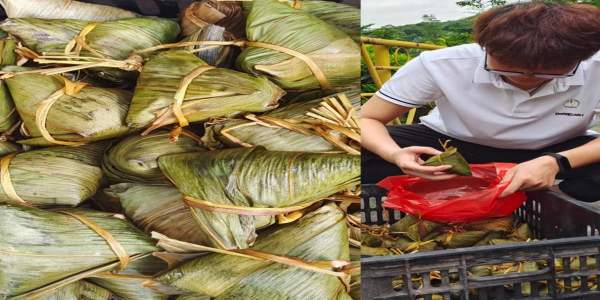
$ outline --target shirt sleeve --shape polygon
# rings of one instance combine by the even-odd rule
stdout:
[[[443,96],[443,93],[425,66],[426,59],[422,58],[425,53],[422,53],[420,56],[410,61],[403,66],[393,75],[391,79],[384,84],[380,90],[376,92],[376,95],[385,100],[406,107],[419,107],[431,102]]]

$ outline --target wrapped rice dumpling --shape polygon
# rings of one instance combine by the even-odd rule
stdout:
[[[17,123],[17,113],[12,98],[3,79],[0,83],[0,132],[5,132]],[[8,36],[5,31],[0,31],[0,67],[15,65],[17,64],[17,55],[15,51],[16,47],[16,41]]]
[[[0,193],[0,203],[26,204],[40,206],[54,206],[58,205],[67,206],[74,206],[94,195],[101,183],[102,177],[101,161],[103,152],[107,146],[103,143],[97,143],[78,147],[58,146],[29,151],[17,154],[10,160],[9,155],[2,158],[10,162],[6,166],[10,175],[10,180],[1,179],[2,187]],[[5,188],[9,189],[10,197],[7,193]]]
[[[149,254],[137,260],[131,262],[124,271],[118,274],[114,274],[107,272],[99,274],[93,275],[89,280],[94,283],[111,291],[119,297],[128,300],[140,299],[149,300],[167,300],[170,296],[160,293],[142,285],[146,280],[151,279],[153,275],[167,269],[168,267],[167,263],[160,259]]]
[[[248,39],[252,42],[258,42],[285,48],[307,55],[319,68],[311,67],[296,55],[285,53],[283,49],[275,50],[267,48],[260,44],[248,43],[248,47],[239,56],[237,62],[238,69],[250,73],[267,76],[284,89],[297,89],[301,90],[349,86],[358,84],[360,73],[360,54],[359,47],[352,38],[342,31],[328,24],[322,20],[308,13],[296,9],[276,0],[253,0],[253,8],[248,17],[247,26]]]
[[[222,68],[232,68],[234,64],[234,59],[239,53],[239,48],[234,46],[221,46],[215,47],[215,45],[195,45],[191,46],[187,46],[178,48],[192,52],[198,57],[209,65]],[[225,35],[225,29],[226,28],[214,25],[209,25],[202,28],[191,34],[181,41],[183,43],[188,42],[211,41],[231,41],[232,39]],[[201,48],[211,47],[211,49],[205,50]]]
[[[464,158],[457,150],[456,148],[451,147],[447,148],[446,146],[449,140],[442,144],[445,152],[430,158],[422,165],[425,166],[431,166],[450,165],[453,167],[449,170],[444,172],[456,174],[464,176],[472,176],[472,174],[468,162]]]
[[[82,209],[72,209],[56,211],[47,211],[20,206],[2,205],[0,209],[0,244],[0,291],[0,295],[11,296],[20,295],[85,271],[117,262],[124,268],[130,256],[158,251],[153,240],[124,219],[123,216]],[[109,233],[110,237],[100,235],[103,229]],[[110,246],[107,240],[114,241]]]
[[[188,51],[180,50],[173,50],[159,53],[151,58],[145,65],[139,78],[127,118],[127,122],[135,127],[144,127],[152,125],[151,129],[175,123],[179,121],[174,112],[174,98],[182,81],[190,72],[197,70],[204,71],[192,80],[187,89],[179,89],[184,94],[181,109],[184,118],[190,122],[201,122],[213,117],[231,117],[247,111],[254,112],[264,112],[276,108],[278,100],[285,92],[264,77],[257,77],[227,69],[218,69],[210,67],[203,61]]]
[[[352,151],[351,154],[360,154],[360,144],[335,131],[329,130],[319,130],[325,127],[321,125],[303,122],[297,123],[295,119],[323,120],[322,111],[328,112],[332,110],[340,114],[341,120],[333,117],[325,118],[341,126],[349,129],[357,126],[360,109],[360,95],[356,92],[333,95],[329,97],[317,99],[311,101],[296,103],[281,107],[267,113],[263,116],[253,116],[245,119],[231,120],[209,123],[202,139],[203,143],[210,148],[236,147],[261,146],[273,151],[311,151],[316,152],[339,151]],[[353,107],[355,111],[354,115],[356,122],[350,121],[347,125],[344,121],[348,113]],[[329,105],[325,106],[327,102],[336,101],[336,109]],[[360,130],[355,130],[356,135],[360,136]],[[340,146],[336,141],[348,147]],[[347,107],[340,103],[347,103]],[[348,100],[343,102],[342,97]]]
[[[10,153],[14,152],[19,151],[21,150],[21,146],[17,144],[11,143],[13,142],[4,141],[0,141],[0,157],[7,155]]]
[[[165,186],[137,185],[133,184],[119,184],[111,186],[111,190],[118,196],[128,218],[139,228],[148,234],[154,231],[178,240],[203,245],[208,243],[205,235],[196,222],[189,208],[182,201],[181,194],[177,188]]]
[[[130,131],[124,121],[131,101],[132,93],[119,89],[98,88],[87,86],[83,83],[74,83],[59,75],[51,76],[33,73],[16,75],[6,80],[6,83],[31,139],[18,142],[26,145],[37,146],[46,146],[59,144],[75,146],[89,142],[112,138],[124,135]],[[43,120],[43,115],[38,113],[41,106],[48,110],[45,123],[37,124]],[[78,88],[69,94],[68,85],[74,85]],[[57,100],[52,104],[48,105],[46,100],[52,98]],[[45,129],[50,137],[44,136],[41,130]],[[57,93],[63,93],[56,99]],[[43,128],[39,127],[43,124]]]
[[[86,281],[80,280],[48,293],[36,299],[43,300],[79,300],[83,299],[90,300],[114,300],[116,299],[115,295],[111,292],[101,287]]]
[[[481,231],[468,231],[466,232],[453,232],[447,233],[437,236],[434,240],[441,246],[445,248],[459,248],[468,247],[473,245],[484,238],[488,233]]]
[[[199,145],[199,138],[190,132],[183,131],[178,141],[173,143],[169,143],[169,131],[165,130],[158,130],[146,136],[132,135],[117,143],[110,148],[104,157],[103,166],[103,170],[108,177],[114,181],[119,182],[136,182],[161,183],[170,184],[170,181],[163,174],[158,166],[157,160],[159,156],[170,154],[204,151],[206,149]]]
[[[418,216],[414,215],[407,215],[397,222],[390,226],[390,231],[393,233],[398,233],[409,238],[413,241],[420,241],[422,240],[431,233],[441,227],[441,225],[437,223],[425,220],[420,220]]]
[[[295,8],[311,14],[321,19],[331,25],[343,31],[351,37],[357,42],[360,42],[360,28],[361,24],[360,19],[360,9],[353,6],[334,2],[332,1],[310,0],[284,0],[283,2]],[[245,13],[248,14],[251,10],[253,5],[253,1],[245,1],[240,2]]]
[[[46,52],[62,54],[66,52],[84,57],[93,57],[97,59],[114,60],[121,61],[130,58],[134,52],[163,44],[171,43],[175,41],[179,32],[179,27],[177,23],[168,19],[152,18],[135,18],[118,20],[101,23],[90,23],[86,21],[75,20],[27,19],[8,19],[0,23],[0,28],[4,30],[22,42],[24,46],[39,54]],[[117,82],[121,82],[126,79],[135,79],[139,72],[129,72],[116,68],[89,68],[91,72],[97,76]],[[127,70],[141,70],[140,61],[132,61],[130,65],[122,66]]]
[[[211,24],[217,25],[225,27],[227,31],[227,35],[234,39],[240,39],[245,38],[245,29],[246,19],[238,2],[230,1],[202,0],[191,4],[180,16],[181,32],[181,37],[186,37],[192,34],[199,29],[201,29]]]
[[[133,18],[139,17],[140,15],[118,8],[109,6],[86,3],[72,0],[0,0],[0,3],[6,12],[8,18],[30,18],[53,19],[74,19],[95,22],[104,22],[118,19]]]
[[[267,260],[256,260],[245,257],[226,254],[209,254],[188,262],[180,266],[155,276],[156,280],[183,290],[208,295],[214,300],[235,299],[287,299],[291,300],[310,299],[351,299],[338,276],[320,273]],[[346,224],[344,213],[334,204],[330,203],[303,217],[297,221],[280,227],[270,229],[258,239],[252,250],[280,256],[296,257],[307,262],[327,262],[341,260],[349,261],[349,253]]]
[[[210,296],[192,293],[188,293],[180,296],[175,299],[180,300],[211,300],[211,298]]]
[[[273,215],[285,213],[273,208],[283,208],[297,210],[337,192],[354,186],[359,182],[360,166],[360,157],[338,154],[325,154],[298,152],[277,152],[258,147],[246,149],[234,149],[183,154],[167,155],[159,158],[159,166],[180,190],[187,204],[194,207],[193,214],[213,246],[226,249],[237,248],[247,248],[252,245],[256,237],[255,229],[270,225],[273,221]]]

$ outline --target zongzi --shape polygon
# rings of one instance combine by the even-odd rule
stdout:
[[[360,145],[353,140],[334,130],[330,130],[325,126],[332,123],[346,129],[345,133],[360,136],[360,129],[355,127],[359,124],[358,117],[360,110],[360,96],[355,92],[334,95],[320,99],[292,104],[278,108],[261,116],[248,116],[244,119],[219,121],[208,123],[205,134],[202,138],[203,143],[210,148],[235,147],[261,146],[273,151],[305,151],[324,152],[345,150],[352,154],[360,154]],[[329,120],[322,124],[304,122],[300,120],[322,121],[324,119]],[[325,114],[331,116],[339,115],[339,117],[332,117],[326,118],[314,112],[321,113],[325,110]],[[354,116],[354,120],[345,121],[350,113]]]
[[[223,68],[232,68],[235,62],[234,58],[239,54],[239,48],[235,46],[227,45],[220,46],[216,45],[191,45],[178,48],[192,52],[202,60],[211,66]],[[215,25],[209,25],[200,29],[183,39],[181,43],[191,42],[214,41],[231,41],[232,39],[225,35],[225,28]]]
[[[205,149],[198,144],[200,138],[189,132],[183,130],[178,142],[169,143],[169,131],[161,129],[146,136],[132,135],[119,142],[110,148],[104,157],[103,164],[103,169],[108,178],[117,182],[132,182],[163,183],[170,184],[170,182],[163,174],[159,168],[157,160],[159,156],[170,154],[205,151]]]
[[[242,12],[240,4],[234,1],[225,1],[203,0],[192,4],[180,15],[181,25],[181,36],[186,37],[198,30],[206,27],[211,24],[222,26],[226,28],[228,35],[235,39],[245,38],[245,29],[246,19]]]
[[[180,126],[182,121],[197,122],[205,121],[213,117],[227,117],[234,116],[243,112],[262,112],[274,109],[278,106],[277,101],[285,92],[264,77],[258,77],[231,70],[211,67],[190,52],[182,50],[173,50],[159,53],[151,58],[145,65],[138,81],[127,118],[127,123],[135,127],[144,127],[152,125],[151,129],[175,123],[179,120]],[[177,94],[183,97],[182,101],[179,105],[179,111],[175,107],[174,99]],[[187,89],[181,88],[183,78],[192,80]],[[195,75],[200,74],[192,79],[189,74]],[[181,114],[181,118],[176,116],[177,111]]]
[[[460,153],[453,147],[446,147],[449,140],[442,144],[442,148],[446,151],[442,153],[429,158],[428,160],[423,163],[423,166],[433,166],[450,165],[453,167],[445,172],[466,176],[472,176],[472,174],[468,163]]]
[[[360,9],[353,6],[334,2],[335,1],[307,0],[284,0],[281,1],[295,8],[311,14],[319,18],[349,35],[356,43],[360,42],[360,28],[361,24],[360,20]],[[253,1],[243,1],[241,4],[243,9],[246,14],[249,14],[253,6]]]
[[[65,60],[73,56],[92,57],[96,60],[121,61],[129,59],[137,51],[164,44],[170,43],[175,41],[179,32],[179,27],[177,23],[169,19],[151,18],[138,18],[124,19],[99,23],[93,23],[78,20],[26,19],[8,19],[0,23],[0,28],[4,30],[22,42],[24,46],[39,54],[46,53],[66,55]],[[139,70],[142,66],[137,62],[123,65],[124,70],[115,68],[92,68],[88,70],[97,76],[114,81],[121,82],[126,79],[135,79],[140,72],[129,72],[125,70]],[[145,52],[141,55],[150,54]]]
[[[130,131],[125,122],[125,118],[133,94],[124,90],[116,89],[90,87],[83,83],[74,83],[63,77],[57,75],[53,76],[32,73],[16,75],[7,79],[6,83],[27,130],[32,139],[18,142],[26,145],[37,146],[46,146],[59,144],[68,145],[80,145],[88,142],[112,138],[124,135]],[[74,91],[69,92],[69,86],[77,86]],[[48,102],[52,99],[56,102]],[[43,108],[46,113],[42,113]]]
[[[111,186],[111,190],[118,196],[128,218],[140,229],[149,234],[153,231],[163,234],[175,239],[201,245],[207,244],[206,236],[200,228],[189,209],[182,200],[182,195],[176,187],[128,184],[119,184]]]
[[[261,147],[246,149],[234,149],[160,156],[159,161],[160,168],[179,189],[188,205],[194,207],[193,212],[195,217],[212,244],[216,247],[227,249],[236,248],[247,248],[252,245],[256,237],[255,229],[269,225],[273,222],[273,215],[285,213],[288,209],[297,210],[342,190],[351,188],[359,182],[360,166],[360,157],[338,154],[326,154],[299,152],[282,152],[268,151]]]
[[[125,270],[117,274],[106,272],[99,274],[91,275],[90,281],[112,292],[123,299],[165,300],[169,299],[169,295],[163,294],[141,285],[142,283],[151,278],[155,274],[168,269],[167,263],[156,257],[149,254],[130,263]]]
[[[252,42],[247,43],[248,47],[238,56],[237,65],[238,69],[250,73],[267,76],[284,89],[298,89],[302,90],[350,86],[358,84],[360,75],[360,54],[359,47],[352,38],[342,31],[328,24],[322,20],[312,15],[275,0],[253,0],[253,8],[248,17],[247,26],[248,39]],[[310,60],[310,64],[304,60]]]
[[[153,240],[124,219],[123,216],[82,209],[67,209],[59,211],[48,211],[20,206],[2,205],[0,209],[0,265],[0,295],[13,296],[20,295],[87,270],[114,262],[121,262],[120,267],[125,268],[131,255],[158,251]]]
[[[90,300],[115,300],[115,295],[110,291],[106,289],[86,281],[81,280],[69,284],[61,288],[55,290],[38,298],[38,300],[79,300],[83,299]]]
[[[261,299],[286,299],[290,300],[317,299],[349,299],[341,279],[330,272],[332,268],[322,269],[330,274],[325,274],[314,269],[310,270],[275,262],[267,259],[256,260],[244,256],[224,254],[208,254],[200,257],[168,271],[163,272],[155,276],[156,280],[183,290],[208,295],[214,300],[237,299],[257,300]],[[293,260],[300,259],[306,262],[316,262],[349,261],[347,230],[344,213],[334,204],[330,203],[290,224],[271,229],[259,238],[251,250],[260,253],[289,257]],[[348,282],[348,278],[341,272],[336,272]]]
[[[136,18],[140,15],[116,7],[87,3],[71,0],[38,0],[34,1],[28,0],[0,0],[0,4],[4,9],[8,18],[31,18],[54,19],[73,19],[96,22],[101,22],[119,19],[132,18]]]
[[[3,168],[2,173],[7,172],[1,179],[0,203],[9,203],[25,205],[52,206],[60,205],[65,206],[75,206],[93,195],[100,186],[102,178],[102,171],[101,166],[102,154],[106,147],[105,143],[97,143],[78,147],[58,146],[29,151],[15,155],[15,152],[4,157],[2,162]]]

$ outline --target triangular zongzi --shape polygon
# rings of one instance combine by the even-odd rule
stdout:
[[[255,300],[270,299],[302,300],[307,299],[350,299],[340,278],[329,274],[324,274],[266,260],[254,260],[241,256],[222,254],[209,254],[196,259],[168,271],[158,274],[155,278],[162,283],[171,285],[182,290],[208,295],[214,300],[237,299]],[[307,262],[328,262],[341,260],[349,261],[349,252],[347,230],[344,213],[334,204],[330,203],[301,218],[297,221],[277,228],[270,229],[258,239],[252,250],[280,256],[296,257]]]
[[[274,221],[273,216],[284,212],[272,213],[275,208],[281,208],[305,206],[345,189],[349,189],[358,183],[360,172],[360,160],[358,156],[339,154],[327,154],[300,152],[284,152],[268,151],[261,147],[245,149],[234,149],[170,155],[159,157],[159,167],[177,186],[190,206],[195,206],[193,212],[202,229],[215,247],[228,249],[233,248],[247,248],[252,245],[256,237],[255,229],[269,225]],[[226,209],[229,213],[215,212],[215,206]],[[250,214],[250,210],[264,212]]]
[[[31,18],[54,19],[73,19],[97,22],[101,22],[119,19],[132,18],[140,17],[138,14],[115,7],[88,3],[71,0],[0,0],[0,4],[5,10],[8,18]]]

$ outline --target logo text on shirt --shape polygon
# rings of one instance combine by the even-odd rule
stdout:
[[[555,112],[555,115],[570,116],[577,116],[582,117],[585,115],[583,114],[570,113],[560,112]]]

